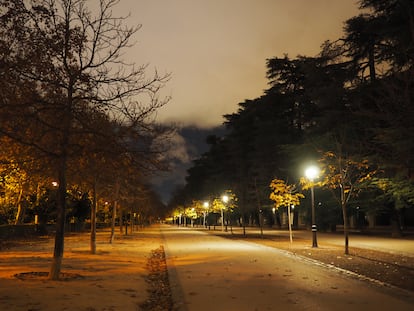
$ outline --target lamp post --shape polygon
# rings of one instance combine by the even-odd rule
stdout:
[[[292,224],[293,222],[291,213],[291,209],[294,209],[294,205],[290,205],[290,202],[288,205],[288,219],[289,225],[288,223],[289,233],[290,241],[291,245],[293,241],[292,230]]]
[[[305,176],[310,180],[312,184],[311,189],[311,206],[312,210],[311,214],[312,218],[312,247],[316,248],[318,247],[317,240],[317,227],[315,219],[315,212],[314,187],[313,182],[316,177],[317,179],[317,177],[319,173],[319,169],[315,166],[310,166],[312,167],[307,168],[305,172]]]
[[[222,231],[224,231],[224,220],[223,209],[226,208],[226,205],[229,200],[229,197],[227,195],[223,195],[222,198],[222,200],[224,204],[224,208],[221,209],[222,225]],[[226,225],[226,232],[227,230],[227,223]]]

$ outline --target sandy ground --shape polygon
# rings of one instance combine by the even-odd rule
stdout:
[[[65,237],[65,250],[62,269],[63,279],[59,281],[49,281],[44,275],[49,271],[53,249],[54,239],[42,238],[30,241],[20,242],[0,250],[0,310],[35,311],[77,310],[88,311],[129,310],[140,311],[140,306],[148,297],[146,277],[148,273],[147,268],[147,262],[152,250],[159,248],[162,243],[158,227],[147,229],[140,229],[127,236],[118,235],[113,245],[109,244],[109,232],[98,232],[97,239],[97,254],[93,255],[89,252],[89,234],[75,234]]]
[[[90,255],[90,238],[89,233],[68,235],[65,240],[65,252],[62,271],[64,277],[59,281],[49,281],[45,276],[49,270],[53,251],[53,238],[41,238],[24,241],[0,242],[0,311],[46,311],[71,310],[94,311],[158,311],[172,310],[167,274],[165,265],[163,247],[164,242],[159,226],[137,230],[127,236],[122,236],[118,233],[114,244],[109,244],[109,231],[99,231],[97,237],[97,255]],[[310,240],[295,240],[294,247],[284,237],[283,241],[274,237],[267,239],[250,236],[244,238],[226,234],[228,238],[237,238],[282,249],[360,274],[410,291],[414,290],[414,269],[412,257],[366,249],[352,249],[352,256],[343,256],[343,247],[332,245],[323,245],[319,248],[310,250]],[[223,235],[219,231],[208,233]]]

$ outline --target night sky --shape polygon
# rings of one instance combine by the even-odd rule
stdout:
[[[172,101],[159,112],[158,119],[162,121],[174,121],[184,125],[195,125],[199,127],[211,127],[221,124],[223,120],[222,115],[235,112],[238,103],[259,97],[267,87],[265,62],[267,58],[281,57],[286,53],[292,58],[298,55],[315,56],[320,50],[321,45],[326,39],[335,40],[341,36],[344,21],[359,13],[356,0],[187,0],[120,0],[113,15],[131,13],[127,24],[143,24],[141,28],[134,38],[137,45],[126,54],[127,59],[139,64],[149,63],[150,73],[155,67],[160,73],[167,72],[172,73],[172,79],[162,93],[172,96]]]
[[[165,157],[170,160],[172,170],[153,178],[153,183],[164,201],[167,202],[173,190],[179,185],[184,184],[186,171],[207,147],[205,143],[206,134],[217,133],[217,127],[223,124],[223,115],[237,112],[238,104],[248,99],[259,98],[267,88],[266,71],[266,58],[283,57],[285,53],[291,58],[301,55],[316,56],[320,51],[321,44],[327,40],[335,40],[341,37],[344,23],[348,19],[359,14],[357,1],[353,0],[121,0],[112,13],[117,16],[131,14],[126,22],[130,25],[142,24],[141,28],[134,37],[135,45],[125,55],[126,60],[140,64],[148,64],[149,76],[155,68],[159,73],[172,73],[172,79],[162,91],[162,96],[172,96],[170,103],[158,111],[157,122],[172,122],[180,128],[171,141],[172,147]]]

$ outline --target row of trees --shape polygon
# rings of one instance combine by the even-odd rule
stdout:
[[[414,139],[413,135],[414,113],[414,67],[414,2],[407,0],[361,0],[359,4],[364,13],[345,21],[343,37],[333,42],[329,41],[324,42],[318,55],[314,57],[301,56],[291,59],[288,55],[268,59],[266,63],[269,87],[261,97],[241,103],[237,112],[224,116],[227,133],[224,137],[211,136],[207,140],[211,148],[189,168],[186,186],[172,200],[171,205],[184,204],[194,199],[201,199],[221,193],[222,189],[232,189],[238,198],[238,208],[245,219],[258,216],[258,211],[271,208],[269,185],[274,178],[298,185],[307,164],[319,162],[326,191],[319,188],[319,198],[331,202],[328,194],[333,193],[337,204],[329,203],[334,213],[339,214],[346,228],[350,206],[359,207],[361,211],[388,214],[397,231],[402,227],[399,215],[402,210],[412,208],[414,203]]]
[[[212,197],[207,200],[202,201],[198,200],[194,200],[188,204],[184,205],[179,204],[171,211],[171,221],[179,225],[198,225],[209,226],[213,225],[215,226],[219,224],[219,219],[223,229],[226,222],[226,229],[227,227],[227,223],[231,223],[230,218],[234,218],[238,216],[237,209],[237,198],[231,190],[227,190],[219,197]]]
[[[56,231],[53,261],[49,276],[52,280],[59,278],[64,246],[64,231],[68,206],[68,189],[77,189],[83,194],[88,192],[91,203],[91,251],[95,251],[95,232],[97,207],[101,199],[112,202],[114,213],[121,206],[129,210],[144,206],[148,215],[148,208],[161,203],[147,185],[147,173],[166,168],[160,156],[164,148],[163,140],[168,137],[168,129],[155,123],[154,112],[168,102],[169,98],[158,98],[159,91],[169,79],[169,74],[160,75],[156,71],[149,76],[147,65],[137,66],[122,59],[124,51],[131,46],[131,40],[141,26],[126,26],[126,18],[113,16],[113,10],[119,0],[98,0],[93,2],[84,0],[0,0],[0,165],[1,169],[0,188],[3,206],[30,204],[30,195],[33,208],[39,207],[44,194],[49,189],[52,181],[56,183]],[[22,222],[23,218],[21,210],[16,217],[16,222]]]

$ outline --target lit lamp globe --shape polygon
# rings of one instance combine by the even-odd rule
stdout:
[[[311,181],[318,177],[319,173],[319,171],[318,167],[314,166],[309,166],[305,171],[305,176]]]

